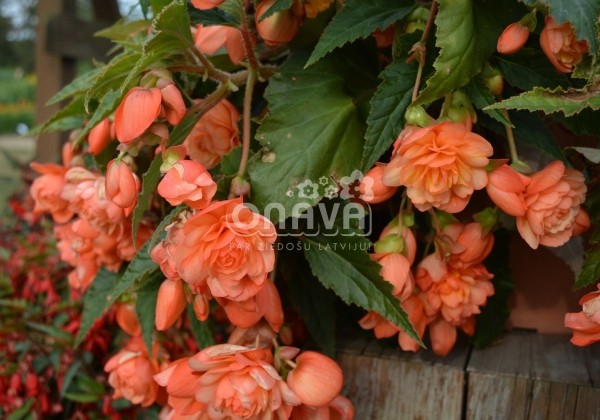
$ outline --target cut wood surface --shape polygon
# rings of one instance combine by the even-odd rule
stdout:
[[[426,350],[414,354],[400,351],[376,340],[359,337],[348,340],[342,338],[338,359],[345,373],[344,394],[352,400],[356,409],[356,419],[552,419],[600,419],[600,346],[581,348],[571,345],[568,335],[539,335],[532,332],[513,331],[493,346],[483,349],[470,348],[467,343],[459,343],[447,357],[439,357]]]

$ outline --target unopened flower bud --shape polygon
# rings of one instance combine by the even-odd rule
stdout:
[[[406,247],[405,241],[401,235],[397,234],[390,234],[380,239],[374,243],[374,249],[376,253],[403,253]]]
[[[502,74],[499,69],[488,64],[486,64],[483,69],[480,76],[482,81],[485,86],[493,95],[497,96],[501,95],[504,85],[504,79]]]
[[[259,34],[268,46],[275,47],[290,42],[296,35],[299,30],[302,23],[304,10],[301,2],[295,1],[290,9],[275,13],[267,18],[261,20],[262,15],[268,11],[274,4],[276,0],[267,0],[261,2],[256,9],[256,26]]]
[[[110,142],[114,139],[112,135],[114,135],[111,121],[107,118],[102,121],[97,125],[92,128],[89,134],[87,139],[88,147],[88,152],[94,155],[97,155],[103,151]]]
[[[237,176],[231,181],[230,194],[231,198],[242,196],[247,196],[250,192],[251,188],[250,183],[241,177]]]
[[[340,393],[343,383],[343,377],[342,370],[336,362],[323,354],[311,351],[307,351],[300,354],[296,359],[296,367],[290,371],[287,377],[287,382],[289,386],[300,399],[303,404],[314,407],[327,405]]]
[[[521,24],[520,22],[516,22],[507,26],[499,37],[497,44],[497,51],[502,54],[513,54],[521,50],[527,41],[530,33],[529,29]]]
[[[363,200],[368,203],[375,204],[383,202],[387,200],[393,196],[397,190],[397,187],[393,187],[387,186],[383,183],[382,178],[383,171],[386,165],[381,163],[377,163],[374,167],[367,172],[360,184],[359,189]]]
[[[473,215],[473,219],[481,225],[484,233],[490,232],[495,225],[498,219],[498,209],[489,207]]]
[[[409,106],[405,114],[406,126],[412,126],[425,127],[430,125],[435,121],[425,110],[422,106]]]
[[[107,198],[121,208],[128,208],[134,205],[136,201],[140,186],[140,180],[133,172],[129,166],[123,160],[114,159],[108,163],[105,181],[105,187]]]
[[[156,303],[155,322],[156,329],[160,331],[164,331],[174,324],[178,320],[186,306],[187,303],[182,281],[178,280],[174,281],[168,279],[164,280],[159,289]]]

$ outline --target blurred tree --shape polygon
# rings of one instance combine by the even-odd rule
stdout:
[[[34,47],[36,35],[37,16],[36,15],[36,6],[37,0],[22,0],[18,2],[10,0],[0,0],[0,56],[2,56],[2,66],[15,67],[21,68],[26,72],[30,72],[34,70]]]

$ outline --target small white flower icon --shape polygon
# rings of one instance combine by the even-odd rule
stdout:
[[[338,188],[334,185],[329,185],[325,188],[324,193],[325,197],[331,199],[335,198],[338,194]]]
[[[339,195],[343,199],[354,199],[363,198],[360,189],[361,182],[363,181],[363,175],[361,171],[355,170],[348,176],[342,177],[340,180],[341,191]],[[370,186],[367,186],[368,188],[364,195],[367,196],[372,193]]]
[[[313,183],[309,178],[305,180],[296,187],[299,189],[298,196],[300,198],[304,198],[312,200],[316,199],[319,195],[318,190],[319,187],[317,183]]]
[[[327,186],[329,183],[329,178],[325,176],[323,176],[319,178],[319,183],[323,186]]]
[[[293,190],[288,190],[285,194],[286,196],[291,198],[292,196],[293,198],[294,194]]]

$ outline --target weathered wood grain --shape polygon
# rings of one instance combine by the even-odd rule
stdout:
[[[355,406],[357,419],[436,419],[443,413],[443,418],[450,420],[461,418],[464,395],[465,365],[468,354],[468,347],[464,345],[457,346],[450,355],[444,358],[434,356],[425,351],[414,354],[384,347],[373,339],[365,345],[356,339],[352,344],[352,349],[348,352],[345,345],[338,355],[338,359],[345,373],[345,386],[342,392],[351,398]],[[356,347],[362,347],[362,354],[356,354]]]
[[[462,342],[446,357],[435,356],[428,350],[412,353],[403,352],[397,348],[387,347],[379,342],[359,337],[349,341],[344,339],[338,358],[345,373],[345,386],[342,392],[355,403],[357,420],[368,419],[472,419],[511,420],[600,419],[600,346],[579,349],[571,344],[568,336],[543,336],[530,332],[516,331],[506,335],[498,344],[485,349],[470,349],[466,342]]]

